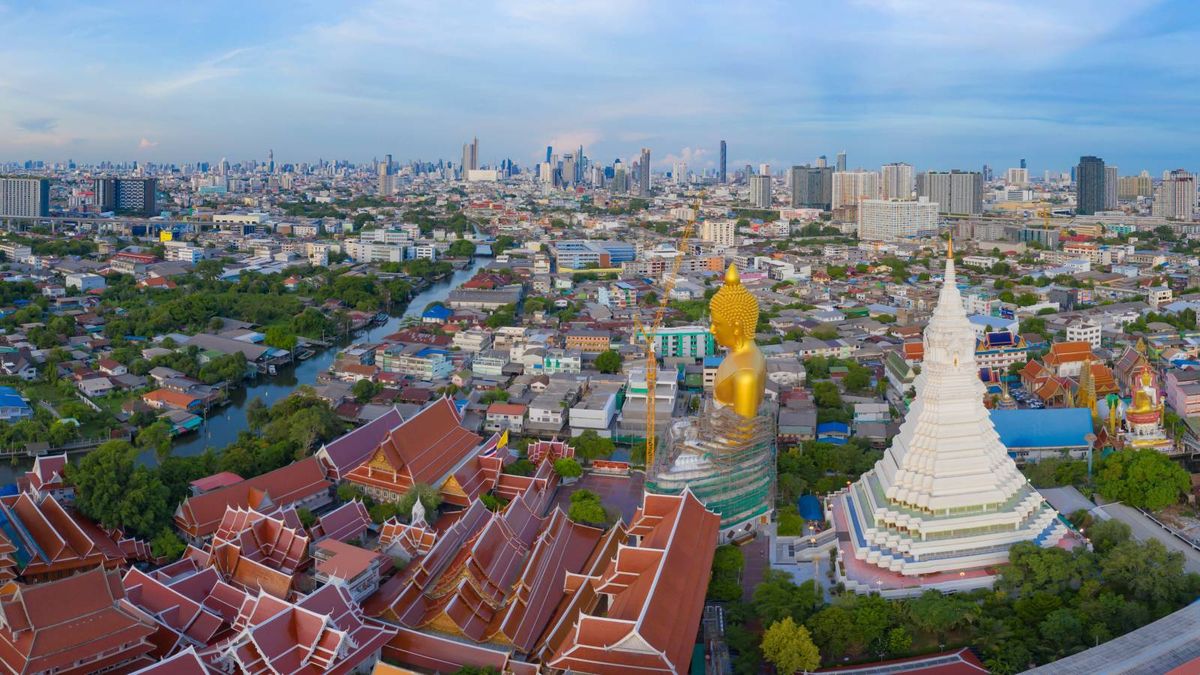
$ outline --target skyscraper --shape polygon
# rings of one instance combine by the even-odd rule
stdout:
[[[275,163],[273,155],[273,149],[269,149],[268,154],[268,174],[275,174]]]
[[[836,209],[841,207],[857,205],[862,199],[876,199],[879,194],[879,174],[867,171],[858,171],[854,172],[837,172],[833,173],[832,208]]]
[[[836,154],[836,172],[845,172],[847,169],[847,155],[845,151],[842,151]]]
[[[620,194],[627,193],[629,189],[629,183],[627,173],[625,168],[619,158],[614,162],[613,169],[612,192]]]
[[[1094,156],[1082,156],[1075,170],[1076,190],[1076,214],[1081,215],[1092,215],[1099,211],[1104,210],[1105,190],[1105,166],[1102,159]]]
[[[1190,221],[1195,213],[1196,195],[1196,178],[1182,169],[1171,171],[1163,181],[1159,188],[1154,200],[1153,209],[1153,215],[1160,217],[1174,219]]]
[[[156,200],[157,182],[155,178],[96,178],[93,185],[97,207],[102,211],[117,211],[151,217],[159,215]]]
[[[981,172],[966,172],[955,170],[950,172],[940,171],[932,171],[921,174],[918,180],[918,195],[938,204],[938,212],[945,214],[982,214],[982,186],[983,178]]]
[[[394,186],[392,176],[392,156],[388,154],[383,162],[381,162],[377,168],[378,174],[378,193],[382,196],[391,196],[394,191]]]
[[[751,177],[750,184],[750,199],[751,203],[754,208],[765,209],[770,208],[772,204],[771,189],[771,179],[770,175],[757,175]]]
[[[815,162],[815,166],[818,168],[825,168],[827,165],[827,159],[825,155],[820,155]]]
[[[548,145],[546,149],[546,157],[545,159],[546,163],[550,163],[552,156],[552,146]]]
[[[1118,166],[1105,165],[1105,175],[1104,206],[1105,210],[1112,210],[1118,208],[1118,198],[1117,191],[1119,179]]]
[[[0,177],[0,217],[41,217],[48,216],[50,199],[48,179],[31,177]]]
[[[832,180],[833,170],[829,167],[794,166],[789,171],[789,181],[791,193],[791,205],[796,208],[816,208],[830,211],[832,198]]]
[[[725,140],[720,140],[720,147],[719,170],[719,183],[724,185],[727,181],[727,146]]]
[[[642,148],[639,163],[639,193],[643,196],[649,196],[651,187],[651,152],[649,148]]]
[[[912,166],[906,163],[890,163],[883,166],[881,170],[881,181],[880,190],[882,199],[911,199],[914,179],[914,170]]]
[[[1025,158],[1021,158],[1020,161],[1019,168],[1024,169],[1028,168],[1027,167]]]

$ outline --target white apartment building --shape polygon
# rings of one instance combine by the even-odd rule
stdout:
[[[865,199],[859,205],[858,214],[858,235],[860,239],[891,241],[914,237],[936,232],[938,221],[938,205],[925,199],[915,201],[902,200]]]
[[[1005,183],[1010,186],[1019,187],[1025,187],[1029,182],[1029,176],[1028,169],[1024,168],[1010,168],[1006,170]]]
[[[914,185],[914,170],[912,166],[906,163],[892,163],[883,166],[881,171],[880,198],[885,199],[911,199]]]
[[[402,245],[367,242],[360,240],[358,241],[347,241],[345,247],[347,255],[357,262],[403,262],[405,258],[405,251],[406,247]]]
[[[1100,323],[1089,319],[1079,319],[1068,324],[1065,331],[1067,342],[1080,342],[1085,341],[1090,343],[1094,350],[1101,347],[1101,342],[1102,328]]]
[[[832,208],[857,205],[866,200],[873,200],[878,199],[880,192],[880,175],[872,171],[856,171],[854,172],[834,172],[832,179]]]
[[[703,222],[701,230],[701,239],[721,247],[732,247],[736,246],[736,221],[728,220],[707,220]]]

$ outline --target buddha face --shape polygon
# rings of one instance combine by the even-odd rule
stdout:
[[[713,315],[710,331],[714,336],[716,342],[722,346],[729,348],[735,348],[740,346],[745,333],[740,323],[727,320],[724,317]]]

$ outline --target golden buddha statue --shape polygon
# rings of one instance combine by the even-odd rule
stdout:
[[[759,313],[758,300],[742,285],[735,264],[729,264],[724,284],[709,302],[712,319],[711,331],[717,343],[729,349],[729,354],[722,361],[716,373],[713,392],[715,401],[723,407],[730,407],[747,420],[756,416],[763,397],[766,381],[766,366],[764,357],[754,342]]]

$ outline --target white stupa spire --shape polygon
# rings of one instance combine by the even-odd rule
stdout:
[[[916,395],[896,436],[880,461],[842,497],[855,534],[855,557],[907,575],[973,568],[1007,561],[1007,549],[1013,542],[1034,540],[1043,545],[1054,545],[1065,531],[1054,512],[1024,478],[1000,440],[983,401],[986,393],[975,359],[976,333],[968,320],[956,282],[952,246],[948,246],[944,280],[937,305],[924,333],[924,358],[915,385]]]

